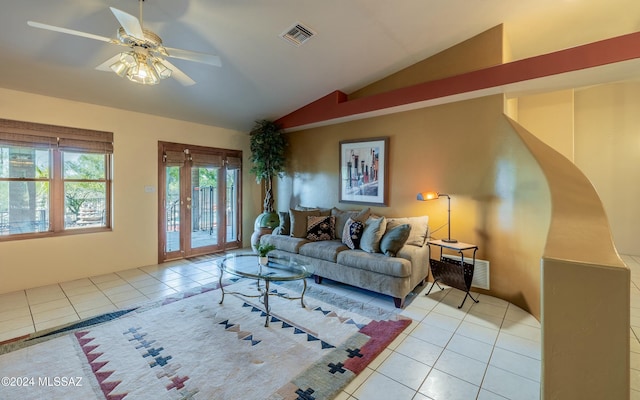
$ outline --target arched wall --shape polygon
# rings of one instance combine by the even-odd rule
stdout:
[[[581,399],[592,398],[629,399],[629,343],[630,271],[619,258],[612,239],[606,214],[600,198],[587,178],[574,164],[530,133],[516,122],[510,119],[511,124],[536,159],[544,173],[550,189],[552,207],[551,222],[541,263],[542,382],[541,397],[545,399]]]

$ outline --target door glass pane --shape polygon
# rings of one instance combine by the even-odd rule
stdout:
[[[165,187],[166,192],[165,194],[166,202],[165,206],[166,212],[166,242],[165,251],[167,252],[180,251],[180,166],[168,166],[165,170],[166,178]]]
[[[209,246],[218,244],[218,217],[217,213],[218,209],[218,192],[217,177],[219,172],[219,168],[211,167],[192,167],[191,173],[191,248]]]
[[[239,205],[238,189],[240,169],[233,169],[231,170],[227,170],[226,179],[226,186],[227,190],[226,197],[227,204],[226,205],[226,241],[231,242],[239,240],[239,214],[238,203]]]

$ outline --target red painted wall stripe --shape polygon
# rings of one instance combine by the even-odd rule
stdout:
[[[516,83],[605,65],[640,58],[640,32],[621,36],[525,59],[499,65],[463,74],[423,83],[349,101],[347,95],[340,91],[335,91],[277,120],[282,127],[286,129],[350,116],[428,100]]]

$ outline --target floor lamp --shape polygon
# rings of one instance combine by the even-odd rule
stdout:
[[[425,192],[417,194],[417,200],[423,201],[427,201],[437,199],[444,196],[448,198],[448,218],[447,222],[448,230],[448,235],[447,239],[442,239],[442,242],[449,243],[455,243],[459,242],[455,239],[452,239],[450,232],[451,231],[450,226],[451,226],[450,221],[450,196],[447,194],[435,192]]]

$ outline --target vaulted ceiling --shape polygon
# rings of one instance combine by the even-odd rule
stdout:
[[[640,2],[632,0],[397,0],[147,0],[143,2],[143,24],[162,38],[166,46],[219,55],[222,61],[221,68],[172,58],[172,63],[196,81],[196,85],[184,86],[171,77],[154,86],[143,86],[94,68],[121,51],[122,47],[95,40],[33,28],[27,25],[28,20],[114,38],[119,25],[109,6],[139,17],[139,0],[0,0],[0,87],[152,114],[248,132],[255,119],[280,117],[335,90],[351,92],[502,23],[505,27],[513,59],[521,59],[640,30]],[[294,46],[279,35],[299,22],[315,33],[303,46]]]

